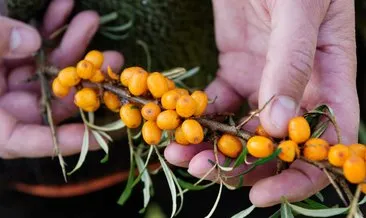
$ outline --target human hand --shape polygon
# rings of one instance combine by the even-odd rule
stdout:
[[[47,38],[56,30],[64,25],[67,18],[71,13],[74,4],[74,0],[53,0],[44,16],[43,23],[39,31],[24,23],[0,16],[0,128],[0,158],[8,159],[26,157],[42,157],[54,155],[53,144],[50,130],[48,126],[43,125],[40,110],[40,82],[23,83],[35,73],[35,67],[32,53],[36,52],[41,46],[41,36]],[[50,63],[60,68],[75,64],[83,55],[91,39],[98,29],[99,21],[99,15],[92,11],[85,11],[80,13],[73,18],[58,47],[46,55]],[[57,127],[57,132],[61,153],[65,156],[80,152],[84,128],[84,124],[68,124]],[[65,99],[52,101],[55,125],[73,115],[77,110],[73,102],[74,89]],[[102,68],[106,69],[109,64],[112,69],[119,69],[123,61],[122,57],[119,53],[107,50],[104,54],[105,59]],[[94,150],[99,148],[94,138],[90,138],[90,149]]]
[[[328,104],[333,110],[342,135],[342,142],[346,144],[357,142],[359,115],[359,108],[356,87],[356,66],[354,2],[350,0],[327,0],[321,1],[305,0],[295,1],[273,0],[233,1],[213,0],[217,46],[220,52],[219,59],[220,68],[214,81],[205,89],[211,99],[217,97],[213,105],[209,106],[208,113],[235,112],[246,98],[252,107],[261,109],[272,96],[276,96],[260,114],[259,119],[261,124],[270,135],[281,138],[287,133],[288,120],[306,110],[313,109],[319,104]],[[328,185],[327,177],[317,168],[298,160],[279,175],[275,175],[276,167],[274,163],[261,166],[244,177],[244,185],[253,186],[250,192],[250,200],[258,207],[266,207],[280,203],[281,197],[285,196],[289,201],[300,201],[312,195]],[[194,176],[201,177],[212,167],[207,160],[214,159],[212,145],[206,143],[192,146],[184,146],[173,143],[166,148],[165,157],[172,164],[188,168],[188,172]],[[336,143],[335,130],[330,126],[323,136],[331,143]],[[215,178],[214,171],[207,179]],[[247,169],[244,164],[239,170]],[[220,155],[220,159],[225,159]]]

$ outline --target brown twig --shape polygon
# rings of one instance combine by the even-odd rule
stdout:
[[[325,173],[328,178],[330,182],[333,186],[340,198],[346,207],[347,205],[348,207],[348,204],[345,198],[344,197],[342,192],[340,188],[339,187],[336,182],[337,178],[334,174],[330,173],[324,168],[322,169],[324,173]]]
[[[300,157],[300,159],[319,168],[322,169],[326,169],[331,172],[337,175],[343,176],[343,173],[341,169],[339,168],[334,167],[329,164],[330,163],[324,162],[318,162],[309,160],[303,157]]]
[[[356,191],[355,195],[351,202],[350,208],[347,218],[351,218],[355,217],[356,212],[358,211],[360,214],[360,211],[358,207],[358,202],[361,192],[361,185],[358,185]]]

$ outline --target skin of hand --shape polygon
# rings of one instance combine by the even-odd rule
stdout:
[[[38,81],[24,83],[24,81],[35,74],[35,67],[33,54],[40,48],[42,37],[46,38],[53,32],[64,25],[74,6],[74,0],[53,0],[50,4],[44,17],[43,22],[39,30],[31,26],[4,16],[0,16],[0,131],[0,158],[7,159],[26,157],[31,158],[53,156],[53,146],[50,128],[42,123],[40,112],[40,85]],[[55,66],[61,68],[72,65],[82,58],[89,43],[99,26],[99,15],[92,11],[84,11],[74,16],[59,45],[47,54],[48,61]],[[75,154],[80,152],[84,127],[82,123],[78,124],[69,124],[61,125],[56,129],[59,139],[60,150],[64,156]],[[57,99],[52,101],[55,124],[73,115],[78,111],[73,102],[74,89],[66,98],[61,100]],[[105,60],[101,69],[105,70],[109,64],[114,70],[119,70],[123,62],[123,57],[115,51],[104,51]],[[90,138],[91,142],[91,149],[98,149],[98,145],[94,138]]]
[[[277,137],[285,136],[289,119],[321,104],[327,104],[333,109],[342,135],[342,143],[347,144],[357,142],[359,119],[359,109],[356,85],[356,55],[354,2],[350,0],[325,0],[321,1],[305,0],[292,1],[282,0],[230,0],[213,0],[215,22],[216,40],[219,51],[219,68],[216,79],[205,89],[210,98],[218,97],[213,105],[209,106],[207,113],[234,112],[238,109],[244,99],[248,100],[253,109],[262,107],[272,96],[276,96],[260,114],[256,124],[260,122],[268,133]],[[326,176],[318,169],[297,159],[288,169],[275,176],[276,167],[274,163],[261,166],[244,177],[244,186],[252,186],[249,197],[252,203],[258,207],[268,207],[279,203],[283,195],[291,202],[306,199],[329,184]],[[188,173],[200,178],[212,167],[206,159],[214,160],[212,144],[206,143],[198,145],[184,146],[173,143],[165,149],[165,157],[171,164],[188,168]],[[322,137],[326,139],[332,144],[336,143],[336,132],[330,125]],[[214,179],[217,174],[213,172],[206,179]],[[219,153],[219,159],[223,164],[224,157]],[[247,168],[244,164],[235,173]],[[237,184],[235,179],[227,182]]]

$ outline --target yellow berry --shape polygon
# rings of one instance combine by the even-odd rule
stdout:
[[[126,103],[128,104],[124,104],[120,109],[120,117],[121,119],[128,128],[135,128],[139,127],[142,121],[142,117],[139,108],[135,105],[131,103]]]
[[[130,78],[133,77],[131,76],[137,72],[145,72],[147,73],[143,68],[135,66],[136,67],[129,67],[124,69],[121,73],[120,77],[120,81],[123,86],[128,87]]]
[[[161,101],[163,108],[172,110],[176,109],[176,106],[177,102],[181,95],[175,90],[171,90],[167,92],[162,96]]]
[[[197,105],[196,110],[194,114],[196,116],[201,116],[205,111],[207,107],[208,103],[208,98],[206,93],[202,91],[194,91],[191,95],[194,100],[196,101]]]
[[[74,102],[77,106],[85,111],[89,112],[93,112],[97,110],[98,109],[100,105],[100,101],[97,94],[95,90],[91,88],[85,87],[78,91],[77,92],[74,97]]]
[[[57,76],[53,81],[52,83],[52,87],[53,93],[56,97],[60,98],[64,98],[65,97],[69,94],[70,90],[70,87],[64,86],[61,84]]]
[[[289,138],[293,141],[299,144],[302,143],[303,143],[309,139],[311,134],[310,126],[306,119],[304,117],[300,116],[299,117],[295,117],[290,120],[288,126],[288,130]]]
[[[197,104],[195,100],[189,95],[183,95],[177,100],[176,107],[176,112],[177,112],[179,116],[186,118],[191,117],[195,112],[197,108]]]
[[[354,184],[363,183],[366,177],[366,168],[364,159],[356,155],[351,155],[345,162],[343,166],[343,172],[345,177],[350,183]]]
[[[81,80],[81,79],[78,75],[75,67],[69,66],[71,67],[67,67],[61,70],[58,75],[59,81],[63,86],[71,87],[77,85]]]
[[[160,113],[157,118],[157,124],[160,129],[167,130],[171,130],[175,129],[179,126],[180,122],[180,119],[178,114],[173,110],[165,110]]]
[[[293,162],[297,156],[298,158],[300,154],[299,148],[297,143],[291,140],[286,140],[281,142],[280,143],[278,147],[279,148],[281,148],[281,152],[278,156],[282,161],[289,162]]]
[[[154,98],[158,98],[162,97],[162,95],[168,91],[169,91],[168,86],[168,84],[165,76],[162,74],[158,72],[154,72],[150,74],[147,79],[147,83],[148,89]]]
[[[348,158],[350,155],[350,151],[348,147],[342,144],[337,144],[330,147],[328,155],[328,159],[329,163],[337,167],[342,167],[344,163]]]
[[[182,130],[184,134],[185,137],[190,144],[198,144],[202,142],[204,138],[203,128],[202,127],[200,123],[195,120],[191,119],[186,119],[182,124]]]
[[[107,68],[107,70],[108,76],[113,80],[119,80],[119,75],[114,72],[113,71],[109,65]]]
[[[306,158],[313,161],[321,161],[326,159],[328,155],[329,147],[329,146],[328,142],[323,139],[317,138],[311,138],[305,142],[303,153],[305,158]]]
[[[128,88],[132,95],[139,96],[145,94],[148,89],[147,84],[148,73],[143,71],[138,71],[134,74],[133,74],[129,81],[128,86]]]
[[[270,156],[274,151],[274,146],[273,142],[269,139],[265,137],[261,136],[252,136],[247,142],[247,147],[249,155],[250,153],[253,157],[260,158],[264,158]]]
[[[157,104],[153,102],[149,102],[142,107],[141,112],[142,115],[144,119],[148,120],[155,121],[160,113],[161,113],[161,109],[160,108]]]
[[[172,90],[176,88],[174,81],[166,77],[167,82],[168,86],[168,90]]]
[[[225,134],[221,136],[217,143],[218,149],[221,153],[228,157],[233,158],[237,158],[242,151],[243,147],[241,142],[238,137],[234,136],[230,134]]]
[[[347,147],[349,148],[351,153],[354,154],[358,155],[359,157],[364,158],[365,156],[366,150],[366,146],[362,144],[358,144],[359,143],[355,144],[352,144]]]
[[[155,121],[154,121],[149,120],[144,123],[141,132],[142,130],[142,135],[145,142],[150,145],[156,145],[160,142],[162,134],[162,130],[158,127]]]
[[[95,50],[91,50],[93,51],[90,51],[85,55],[84,60],[86,60],[90,62],[94,65],[95,69],[100,69],[102,65],[104,60],[104,56],[102,52]]]
[[[270,136],[264,129],[262,125],[258,125],[256,129],[255,130],[255,134],[260,136],[264,136],[265,137],[270,138]]]
[[[100,69],[96,69],[94,74],[89,80],[94,83],[100,83],[104,81],[105,79],[105,77],[103,73]]]
[[[78,62],[76,68],[77,74],[80,78],[85,79],[89,79],[94,76],[95,72],[95,70],[94,65],[90,62],[86,60],[82,60]]]
[[[104,103],[108,109],[109,109],[114,112],[118,112],[119,111],[121,106],[121,102],[118,96],[115,94],[109,91],[105,91],[103,94],[103,99]]]
[[[189,142],[186,138],[183,131],[181,126],[179,126],[175,131],[175,138],[176,142],[182,145],[188,145],[189,143]]]
[[[181,88],[176,88],[173,90],[175,90],[181,95],[189,95],[189,91],[185,89]]]

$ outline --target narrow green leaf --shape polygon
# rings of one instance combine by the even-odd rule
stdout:
[[[128,140],[130,156],[130,164],[129,175],[127,183],[125,188],[117,202],[120,205],[124,205],[124,204],[128,199],[130,196],[132,192],[134,179],[135,171],[135,167],[134,154],[132,138],[131,133],[131,131],[128,127],[127,131],[128,135]]]
[[[268,218],[279,218],[281,214],[281,210],[280,209],[278,210],[273,214]]]
[[[288,204],[292,209],[298,213],[306,216],[315,217],[329,217],[337,215],[344,213],[350,209],[348,208],[337,208],[319,209],[308,209],[297,206],[293,204],[288,203]]]
[[[94,131],[96,131],[102,136],[106,138],[108,141],[112,142],[113,141],[112,137],[105,132],[104,131],[96,130]]]
[[[320,123],[319,123],[316,128],[313,132],[311,136],[311,138],[317,138],[321,137],[323,133],[324,133],[328,126],[330,121],[328,120],[325,121]]]
[[[241,153],[235,161],[233,167],[234,168],[235,168],[241,165],[245,162],[246,157],[248,153],[247,147],[245,146],[242,151]]]
[[[239,188],[243,186],[244,182],[244,175],[240,175],[239,177],[239,181],[237,186],[235,187],[238,188]]]
[[[281,218],[294,218],[294,216],[291,209],[289,205],[285,200],[283,203],[282,201],[281,208]]]
[[[177,197],[176,187],[174,181],[172,177],[172,173],[170,169],[167,165],[163,158],[161,156],[157,148],[155,146],[155,150],[156,152],[161,165],[164,173],[167,180],[171,195],[172,199],[172,205],[171,218],[174,217],[177,209],[177,201],[176,197]]]
[[[223,167],[229,167],[231,163],[232,159],[228,157],[227,158],[226,156],[225,161],[223,165]]]
[[[207,218],[211,217],[214,212],[216,209],[218,204],[221,197],[222,190],[223,184],[223,183],[221,180],[220,183],[218,194],[214,204],[212,208],[211,209],[211,210],[207,216],[204,217]]]
[[[143,207],[140,211],[140,213],[144,212],[148,205],[151,197],[151,193],[150,192],[152,184],[152,181],[149,174],[147,170],[145,170],[144,163],[140,156],[136,154],[135,155],[136,165],[137,165],[139,172],[142,175],[141,180],[142,180],[144,184],[143,193],[144,200]]]
[[[201,67],[197,67],[193,68],[187,71],[187,72],[180,76],[176,78],[174,78],[174,81],[181,81],[188,78],[193,76],[199,72],[200,68]]]
[[[276,158],[281,151],[280,147],[279,149],[275,149],[277,150],[271,155],[265,158],[262,158],[255,161],[251,166],[251,167],[246,170],[239,175],[244,175],[250,172],[256,168],[258,166],[265,164],[270,161]]]
[[[175,184],[178,190],[178,195],[180,198],[180,204],[176,212],[175,216],[179,214],[182,208],[183,208],[184,198],[183,194],[184,194],[182,189],[178,182],[178,181],[175,175],[172,172],[172,177]]]
[[[115,26],[103,26],[99,29],[101,30],[104,31],[116,32],[120,32],[125,31],[131,28],[133,24],[133,20],[134,21],[131,17],[126,23],[121,25]]]
[[[179,178],[177,180],[179,184],[182,188],[195,191],[198,190],[202,190],[207,188],[212,185],[210,184],[212,183],[205,185],[197,185],[183,180]]]
[[[112,40],[123,40],[127,38],[128,38],[129,34],[128,32],[122,35],[118,35],[107,31],[99,31],[100,34]]]
[[[250,214],[255,208],[255,205],[253,205],[248,208],[232,216],[231,218],[244,218]]]
[[[321,192],[318,192],[314,195],[322,202],[324,202],[324,197]]]
[[[88,117],[89,123],[94,124],[95,119],[94,112],[88,112]]]
[[[308,204],[309,207],[307,208],[312,209],[326,209],[330,207],[327,207],[327,206],[317,202],[311,199],[305,199],[304,202]]]
[[[366,144],[366,126],[363,120],[360,120],[359,129],[359,139],[360,143],[365,144]]]
[[[364,196],[364,198],[357,204],[361,205],[366,203],[366,196]]]
[[[100,146],[104,151],[105,152],[105,156],[101,161],[101,163],[105,163],[108,159],[109,153],[109,149],[108,145],[100,134],[100,133],[94,130],[92,130],[92,133]]]
[[[89,130],[87,126],[85,125],[84,125],[85,127],[83,139],[83,141],[82,145],[81,150],[78,161],[76,165],[72,171],[66,174],[70,175],[72,174],[80,168],[84,162],[86,158],[89,148]]]

